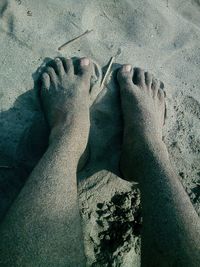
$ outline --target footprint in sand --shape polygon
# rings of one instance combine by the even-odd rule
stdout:
[[[183,101],[183,106],[184,106],[186,111],[190,113],[194,116],[196,116],[199,120],[200,118],[200,103],[195,99],[191,96],[186,96]]]
[[[92,36],[88,36],[92,47],[95,49],[95,53],[105,53],[105,49],[110,50],[113,46],[118,47],[128,43],[138,45],[136,46],[153,47],[156,43],[164,43],[167,35],[168,40],[172,38],[173,27],[170,26],[170,22],[161,13],[157,8],[145,1],[141,7],[140,1],[136,1],[132,2],[127,0],[122,2],[118,1],[103,1],[99,1],[97,7],[97,2],[86,5],[82,17],[82,25],[84,29],[89,29],[93,28],[94,32]]]
[[[14,18],[13,14],[9,11],[9,8],[8,1],[5,0],[0,3],[0,17],[2,22],[1,23],[2,30],[10,34],[13,34],[14,30]]]
[[[179,1],[171,1],[170,5],[171,5],[174,10],[181,15],[189,22],[196,25],[198,27],[200,27],[200,0],[189,0],[185,1],[181,1],[181,5]]]
[[[177,119],[176,123],[178,126],[178,131],[176,132],[177,136],[176,138],[179,138],[179,144],[181,148],[182,153],[184,152],[185,154],[186,159],[188,155],[187,153],[192,154],[194,158],[194,159],[199,155],[200,151],[200,138],[199,133],[200,111],[200,103],[195,99],[191,96],[185,96],[181,102],[177,109]]]
[[[194,155],[199,155],[200,151],[200,137],[198,133],[200,129],[199,127],[200,117],[200,103],[195,99],[191,96],[186,96],[183,101],[182,104],[182,105],[184,108],[184,116],[188,121],[190,125],[189,129],[188,144]]]

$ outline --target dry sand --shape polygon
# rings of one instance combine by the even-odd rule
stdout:
[[[45,142],[46,135],[36,95],[30,90],[34,88],[34,82],[37,78],[36,70],[50,57],[61,56],[88,56],[98,63],[104,71],[109,59],[121,47],[121,54],[117,59],[117,63],[129,63],[149,70],[164,82],[167,92],[167,118],[164,131],[164,139],[169,150],[171,159],[196,209],[200,215],[200,46],[200,0],[123,0],[101,0],[55,0],[0,0],[0,7],[0,129],[0,165],[9,167],[0,168],[0,212],[1,218],[24,183],[28,171],[33,167],[43,151],[41,147]],[[80,208],[82,213],[86,252],[89,266],[140,266],[140,232],[141,224],[139,195],[136,187],[118,178],[118,163],[121,140],[121,123],[120,108],[117,87],[112,78],[106,85],[91,109],[90,159],[86,167],[79,175]],[[36,137],[28,148],[26,142],[20,141],[25,132],[33,123],[37,123],[33,128]],[[87,30],[94,29],[94,31],[78,41],[70,44],[61,51],[57,51],[59,46]],[[26,170],[18,163],[22,160],[20,150],[28,152],[23,163]]]

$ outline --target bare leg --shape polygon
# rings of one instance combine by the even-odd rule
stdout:
[[[89,93],[92,64],[89,60],[85,58],[80,60],[78,75],[74,75],[74,67],[71,59],[58,59],[54,61],[52,67],[48,67],[42,77],[42,83],[41,94],[43,107],[48,121],[51,128],[50,140],[48,149],[39,163],[32,173],[6,217],[0,228],[0,265],[5,266],[14,267],[18,266],[22,267],[51,266],[68,266],[72,267],[85,266],[85,259],[82,239],[80,218],[77,200],[77,190],[76,171],[78,161],[87,144],[89,129]]]
[[[121,170],[125,178],[129,180],[137,180],[141,191],[143,214],[142,255],[142,266],[148,267],[155,266],[175,266],[177,267],[200,266],[200,224],[199,219],[189,199],[173,169],[170,163],[166,146],[162,140],[162,128],[164,121],[165,101],[164,99],[163,84],[153,78],[151,74],[140,69],[132,69],[130,65],[125,65],[118,71],[118,80],[120,85],[121,99],[124,121],[124,134],[123,149],[121,159]]]

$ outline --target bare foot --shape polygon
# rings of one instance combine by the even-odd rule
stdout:
[[[50,138],[50,142],[64,135],[68,138],[73,137],[73,145],[76,150],[77,145],[81,152],[84,150],[87,143],[90,123],[89,120],[89,101],[90,81],[92,73],[92,64],[88,58],[83,58],[79,60],[78,69],[75,75],[74,65],[72,59],[57,58],[51,62],[50,66],[47,66],[41,77],[42,82],[41,91],[41,96],[42,104],[46,118],[51,130]]]
[[[123,65],[121,69],[118,72],[118,81],[120,86],[121,102],[124,121],[124,131],[122,153],[120,167],[125,179],[131,180],[136,179],[137,181],[140,174],[133,172],[140,163],[141,159],[145,160],[147,151],[148,151],[147,147],[151,147],[152,149],[163,148],[164,144],[162,141],[162,128],[164,123],[165,111],[165,94],[163,90],[164,84],[156,79],[148,72],[144,72],[144,70],[137,68],[132,69],[131,65]]]

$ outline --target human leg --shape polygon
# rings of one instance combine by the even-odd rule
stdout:
[[[85,260],[80,218],[77,197],[77,184],[76,177],[77,165],[80,157],[86,147],[89,131],[89,97],[90,81],[92,70],[92,63],[86,58],[80,60],[78,72],[75,76],[73,63],[71,59],[62,59],[58,58],[46,70],[42,76],[41,99],[46,118],[51,129],[48,149],[30,176],[24,187],[8,212],[0,228],[0,265],[12,267],[34,266],[85,266]]]
[[[120,87],[122,109],[124,121],[124,134],[122,154],[120,163],[122,172],[125,178],[129,180],[138,180],[141,194],[143,216],[142,251],[142,266],[182,266],[200,266],[200,224],[198,216],[193,207],[182,185],[174,171],[169,159],[167,149],[162,139],[162,129],[164,121],[165,107],[165,96],[163,90],[163,84],[157,80],[149,73],[137,68],[132,69],[130,65],[125,65],[118,71],[118,80]]]

